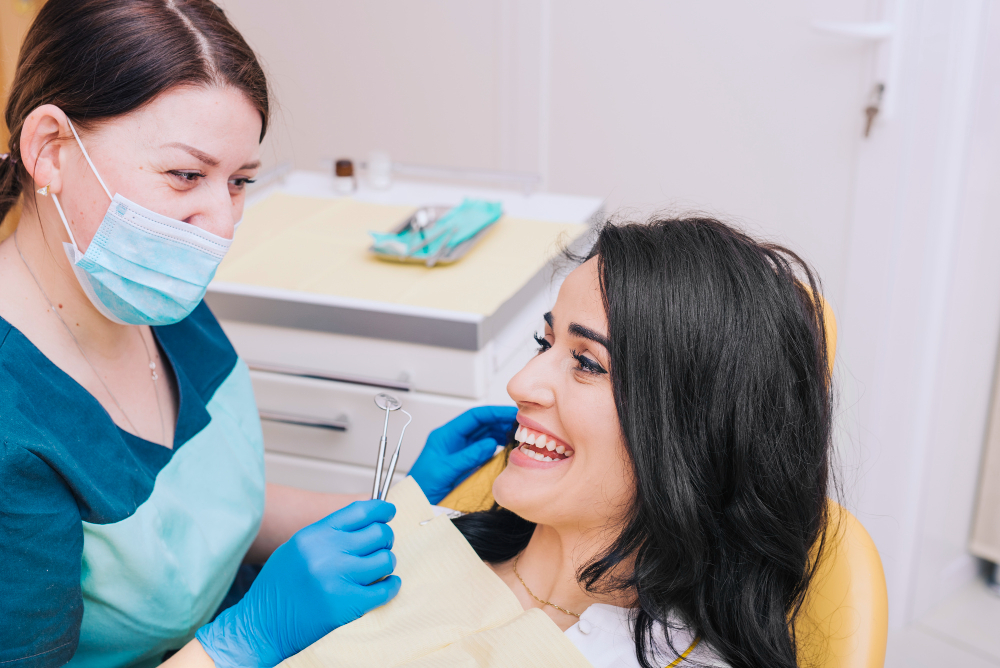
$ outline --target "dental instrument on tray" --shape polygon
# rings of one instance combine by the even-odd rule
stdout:
[[[412,415],[402,409],[402,404],[397,398],[384,393],[380,393],[375,396],[375,403],[379,409],[386,411],[383,430],[379,443],[378,457],[374,479],[372,499],[378,499],[385,500],[387,496],[397,464],[403,438],[406,429],[412,420]],[[385,460],[389,414],[397,409],[407,416],[408,420],[401,430],[398,442],[389,464],[383,483],[382,476]]]
[[[456,207],[429,206],[418,209],[398,227],[386,234],[370,232],[374,242],[369,250],[380,259],[401,262],[419,262],[431,267],[438,263],[447,264],[459,260],[481,239],[491,226],[499,220],[503,213],[501,203],[467,199]]]

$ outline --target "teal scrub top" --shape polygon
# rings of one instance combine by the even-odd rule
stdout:
[[[263,439],[249,373],[204,302],[188,318],[174,325],[152,328],[176,378],[180,394],[173,449],[146,441],[117,427],[97,400],[35,348],[18,330],[0,318],[0,664],[4,668],[69,665],[115,667],[159,665],[166,651],[182,647],[217,610],[260,526],[264,503]]]

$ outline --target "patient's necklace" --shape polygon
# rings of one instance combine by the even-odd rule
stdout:
[[[543,605],[552,607],[564,613],[577,618],[580,618],[580,614],[572,612],[555,604],[545,600],[541,599],[535,595],[526,584],[517,571],[517,564],[521,554],[518,554],[513,563],[513,570],[515,575],[524,587],[528,594],[535,600]]]
[[[79,341],[52,303],[20,249],[17,230],[15,230],[14,237],[15,246],[21,259],[49,306],[51,311],[55,314],[74,342],[85,360],[135,434],[139,436],[139,431],[134,424],[87,355]],[[165,441],[166,430],[159,389],[156,383],[159,377],[156,371],[156,364],[152,357],[147,343],[141,332],[136,329],[143,343],[149,363],[160,420],[161,432],[161,441]]]

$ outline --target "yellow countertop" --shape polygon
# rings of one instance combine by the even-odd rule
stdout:
[[[298,196],[277,192],[247,209],[230,251],[216,274],[217,281],[436,309],[491,315],[544,268],[561,249],[586,233],[587,225],[502,217],[467,255],[456,263],[429,268],[423,265],[388,262],[377,259],[367,250],[372,243],[368,231],[386,232],[398,225],[417,207],[374,204],[347,198],[335,199]]]

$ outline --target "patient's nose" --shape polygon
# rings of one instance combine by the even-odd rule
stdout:
[[[519,407],[523,404],[545,408],[553,406],[555,402],[555,395],[551,382],[554,372],[548,368],[547,357],[543,354],[537,356],[531,360],[508,382],[507,389],[509,395]]]

